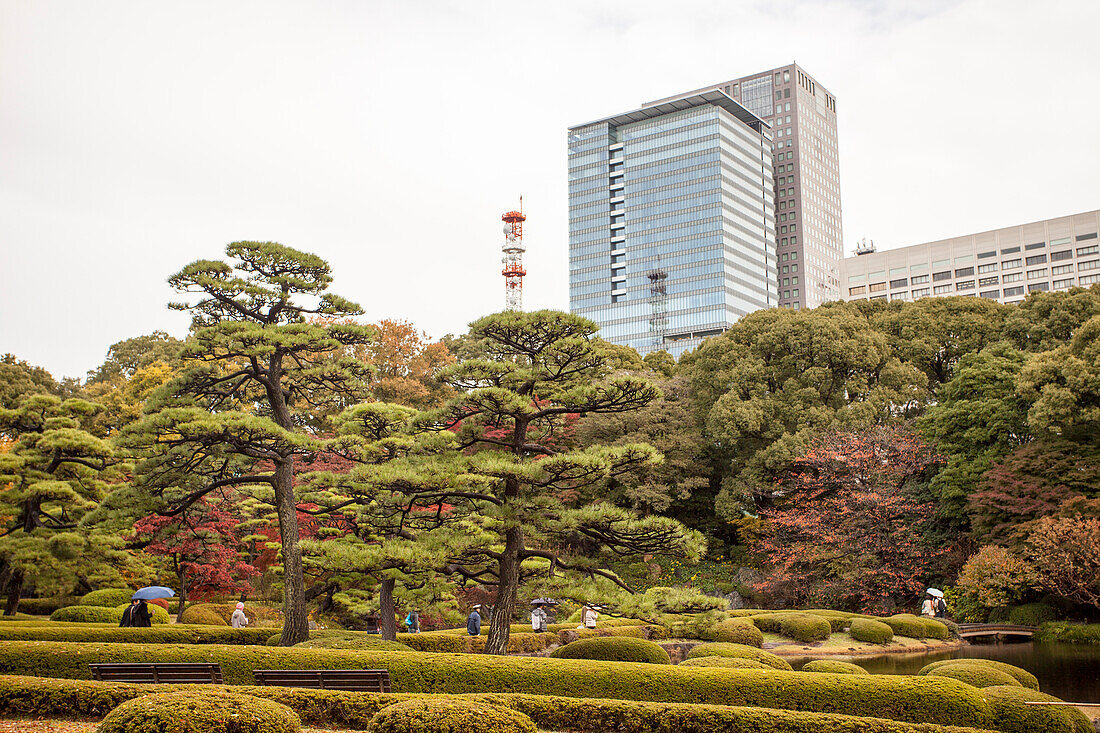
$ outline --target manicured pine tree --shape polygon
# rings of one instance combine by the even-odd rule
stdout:
[[[340,320],[362,313],[358,306],[327,291],[332,278],[328,264],[321,258],[274,243],[236,242],[226,248],[232,262],[201,260],[189,265],[168,280],[177,291],[196,295],[193,301],[170,304],[170,308],[192,313],[192,329],[180,356],[195,366],[165,386],[148,406],[145,418],[126,430],[124,442],[141,456],[134,476],[141,487],[162,501],[161,513],[176,515],[211,492],[226,487],[247,488],[274,505],[278,519],[284,572],[284,627],[280,644],[291,646],[309,637],[293,475],[295,462],[325,448],[318,426],[338,407],[363,399],[365,367],[346,352],[373,339],[373,329]]]

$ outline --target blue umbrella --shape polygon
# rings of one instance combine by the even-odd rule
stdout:
[[[132,600],[146,600],[168,598],[175,596],[175,592],[171,589],[163,586],[149,586],[138,590],[131,596]]]

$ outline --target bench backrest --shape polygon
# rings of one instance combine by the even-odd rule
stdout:
[[[215,663],[107,663],[105,664],[90,664],[94,679],[101,681],[153,684],[223,684],[223,676],[219,664]]]
[[[366,692],[391,692],[391,682],[388,670],[253,670],[256,682],[260,685],[310,688]]]

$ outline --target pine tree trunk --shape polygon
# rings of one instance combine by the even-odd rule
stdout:
[[[380,596],[380,610],[379,629],[382,639],[390,641],[396,641],[397,627],[393,593],[396,581],[390,577],[384,577],[381,582]]]
[[[519,554],[523,544],[522,528],[515,526],[507,529],[505,547],[499,562],[499,582],[496,603],[494,608],[485,650],[488,654],[504,655],[507,650],[511,622],[514,612],[519,582],[520,559]]]
[[[274,479],[275,497],[282,547],[284,574],[284,624],[279,646],[292,646],[308,639],[308,625],[303,568],[295,500],[292,482],[293,462],[290,457],[276,464]]]
[[[17,612],[24,580],[24,574],[22,570],[17,569],[12,572],[10,581],[7,590],[7,602],[4,614],[6,616],[14,616]]]

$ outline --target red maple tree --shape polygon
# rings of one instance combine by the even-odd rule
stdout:
[[[232,510],[232,502],[224,497],[219,499],[203,499],[196,503],[185,513],[173,516],[149,515],[134,523],[135,540],[145,543],[145,552],[166,558],[169,569],[176,575],[180,613],[190,597],[206,594],[229,594],[249,590],[248,580],[259,574],[259,570],[246,561],[240,550],[241,540],[245,533],[240,526],[240,519]]]
[[[758,547],[768,559],[772,571],[756,590],[798,605],[811,604],[865,611],[890,612],[919,598],[933,562],[947,550],[923,545],[920,528],[934,517],[934,504],[914,498],[913,488],[940,459],[924,441],[902,428],[876,427],[854,433],[831,433],[815,439],[775,489],[776,507],[761,513],[771,528]]]

